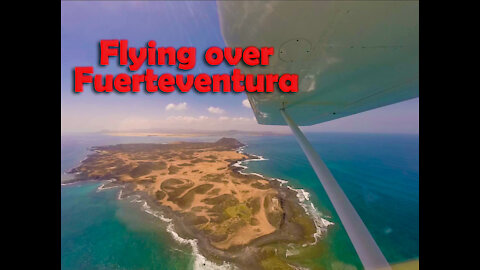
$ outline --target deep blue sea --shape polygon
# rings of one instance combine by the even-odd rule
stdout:
[[[328,133],[307,133],[306,135],[325,162],[349,198],[390,263],[396,263],[418,258],[419,252],[419,135]],[[61,269],[192,269],[194,260],[190,246],[177,243],[166,230],[166,225],[144,212],[135,204],[116,199],[118,190],[112,189],[96,192],[100,183],[86,182],[61,187]],[[292,187],[306,189],[317,209],[335,224],[323,239],[329,246],[328,254],[322,256],[321,266],[327,269],[338,269],[338,262],[361,269],[361,264],[335,212],[314,172],[293,136],[241,136],[235,138],[248,145],[245,152],[263,156],[267,161],[249,162],[247,171],[260,173],[266,176],[288,180]],[[182,138],[132,137],[118,137],[96,134],[71,134],[61,136],[61,178],[66,179],[65,171],[78,165],[86,156],[90,146],[124,143],[184,141],[216,141],[219,137]]]

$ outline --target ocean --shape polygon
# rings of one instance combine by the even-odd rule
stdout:
[[[328,133],[306,133],[307,137],[324,160],[360,215],[389,262],[396,263],[418,258],[419,252],[419,135]],[[97,191],[102,182],[85,182],[61,186],[61,269],[187,269],[200,268],[211,269],[213,266],[195,256],[191,244],[179,243],[169,231],[168,222],[164,222],[142,210],[142,203],[128,200],[118,200],[118,188]],[[245,152],[261,156],[266,160],[245,162],[247,172],[259,173],[265,176],[287,180],[289,186],[308,192],[310,200],[325,219],[334,222],[322,239],[326,247],[320,254],[311,254],[308,264],[320,269],[361,269],[361,263],[319,181],[293,136],[237,136],[236,138],[247,145]],[[162,143],[176,141],[216,141],[220,137],[176,138],[142,137],[117,137],[98,134],[70,134],[61,136],[61,180],[70,178],[63,172],[78,165],[86,156],[90,146],[124,143]]]

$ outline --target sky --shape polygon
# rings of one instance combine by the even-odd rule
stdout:
[[[79,2],[61,1],[61,133],[76,132],[96,132],[104,130],[114,130],[123,131],[139,129],[159,129],[238,130],[288,132],[288,126],[267,126],[257,124],[252,111],[247,102],[245,93],[200,93],[193,91],[186,93],[147,93],[143,91],[136,93],[96,93],[87,85],[83,93],[73,93],[73,68],[81,66],[94,66],[94,74],[114,74],[125,73],[127,67],[114,65],[100,68],[98,44],[103,39],[127,39],[130,47],[145,47],[146,41],[155,40],[158,47],[197,47],[197,60],[195,68],[184,73],[191,74],[205,73],[214,74],[230,73],[231,68],[225,65],[212,67],[199,60],[202,52],[211,46],[226,47],[220,32],[216,1],[173,2],[161,1],[136,1],[132,2],[94,1]],[[419,98],[410,100],[358,114],[307,127],[302,127],[303,131],[389,133],[401,133],[418,134],[419,118]],[[175,74],[182,73],[174,67],[166,67],[154,66],[155,75],[167,72]],[[143,74],[143,66],[136,74]]]

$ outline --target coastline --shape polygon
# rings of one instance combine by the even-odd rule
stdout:
[[[107,180],[102,180],[103,183],[97,188],[97,192],[108,189],[116,188],[120,188],[116,199],[122,200],[126,199],[133,203],[141,204],[141,209],[145,212],[156,217],[167,224],[167,231],[178,243],[191,246],[194,257],[193,269],[234,269],[238,268],[234,264],[227,262],[232,256],[223,251],[213,248],[208,242],[206,238],[189,230],[182,221],[183,217],[179,214],[153,200],[144,192],[138,190],[134,191],[131,183],[120,182],[114,178]],[[309,193],[303,189],[296,189],[288,185],[288,181],[283,179],[271,178],[255,172],[248,173],[244,172],[249,167],[244,164],[253,161],[263,161],[268,160],[261,156],[245,153],[244,152],[246,145],[236,149],[236,152],[247,155],[248,159],[232,161],[229,166],[233,172],[245,175],[255,175],[273,183],[276,189],[283,192],[284,196],[290,194],[294,194],[307,215],[311,217],[315,224],[316,231],[313,236],[314,242],[305,245],[315,245],[318,241],[327,231],[327,227],[335,224],[323,218],[322,214],[317,210],[309,198]],[[260,243],[263,241],[271,241],[282,235],[272,234],[260,237],[251,242]],[[79,180],[61,184],[64,185],[71,185],[79,182],[92,181],[100,181],[92,179],[90,180]],[[194,235],[199,239],[190,239],[188,235]],[[223,261],[218,259],[224,257]]]
[[[248,169],[248,166],[241,164],[245,162],[256,161],[268,161],[263,156],[259,156],[254,154],[245,153],[250,156],[256,157],[257,158],[237,161],[233,166],[242,168],[237,172],[244,175],[255,175],[263,178],[270,181],[275,181],[279,182],[280,186],[284,186],[289,189],[296,192],[299,203],[304,209],[307,214],[308,215],[313,218],[317,231],[314,235],[315,241],[312,245],[316,244],[321,237],[327,230],[326,228],[331,225],[335,224],[323,218],[321,213],[316,209],[314,205],[310,200],[310,193],[300,188],[296,189],[288,184],[288,180],[276,178],[268,177],[259,173],[251,172],[253,173],[248,173],[242,172]],[[243,150],[248,146],[246,145],[237,149],[237,152],[243,153]],[[309,201],[309,204],[305,203]]]

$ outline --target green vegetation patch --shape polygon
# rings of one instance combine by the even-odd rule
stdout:
[[[205,203],[213,206],[212,208],[208,210],[214,218],[212,221],[217,223],[221,223],[226,220],[229,219],[229,216],[225,214],[224,210],[229,207],[239,204],[239,202],[237,198],[236,198],[231,194],[225,194],[212,198],[206,198],[201,201]]]
[[[192,150],[185,150],[187,151],[183,151],[182,154],[191,156],[192,155],[196,152]]]
[[[133,169],[134,169],[134,166],[132,165],[122,165],[112,170],[112,174],[116,175],[120,175],[127,174]]]
[[[169,152],[165,152],[167,153],[163,153],[162,156],[166,159],[170,159],[176,157],[174,156],[176,155]]]
[[[185,155],[181,154],[177,157],[181,160],[189,160],[193,158],[193,156]]]
[[[177,198],[177,197],[184,193],[187,190],[194,186],[194,183],[189,181],[190,180],[183,180],[175,178],[171,178],[166,180],[161,184],[161,189],[166,192],[168,196],[168,200],[176,202]]]
[[[159,170],[166,169],[166,163],[162,161],[158,162],[139,162],[137,166],[130,171],[129,174],[132,178],[137,178],[146,175],[150,174],[153,170]]]
[[[179,171],[180,171],[181,168],[173,165],[171,165],[168,169],[169,174],[175,174]]]
[[[204,208],[203,206],[194,206],[196,207],[192,207],[191,210],[191,211],[198,212],[202,211]]]
[[[219,183],[224,182],[225,175],[223,174],[209,174],[202,176],[200,179],[200,181],[215,182]]]
[[[192,189],[192,191],[193,191],[198,194],[204,194],[214,186],[211,184],[201,184],[203,185],[199,185]]]
[[[305,215],[301,215],[293,218],[293,221],[298,224],[302,227],[305,240],[312,240],[313,242],[314,233],[316,233],[316,228],[314,223],[311,218]]]
[[[165,192],[161,191],[162,190],[158,190],[155,192],[155,196],[157,200],[161,200],[166,196]]]
[[[199,158],[194,158],[196,159],[193,159],[189,162],[194,163],[207,162],[207,160]]]
[[[260,211],[261,204],[260,199],[259,197],[252,197],[247,200],[247,203],[246,203],[249,208],[252,209],[252,214],[254,215]]]
[[[140,183],[145,185],[149,185],[155,183],[155,181],[157,177],[158,176],[152,175],[154,176],[145,177],[147,178],[142,179]]]
[[[326,241],[321,241],[315,245],[308,245],[305,247],[297,247],[295,253],[291,255],[286,259],[290,265],[300,265],[303,267],[313,270],[339,269],[345,270],[349,270],[358,269],[352,265],[346,265],[341,263],[337,266],[335,262],[331,264],[325,265],[326,263],[325,257],[329,257],[328,247]]]
[[[154,154],[132,154],[128,157],[132,160],[154,160],[159,158],[161,156]]]
[[[167,189],[176,188],[177,186],[182,184],[186,182],[182,180],[177,178],[170,178],[168,179],[167,179],[161,183],[161,188],[163,189]]]
[[[245,221],[250,222],[250,219],[252,215],[252,211],[251,210],[246,204],[241,203],[236,205],[228,207],[224,210],[224,212],[227,216],[229,218],[239,217],[239,218],[244,220]]]
[[[178,166],[183,166],[181,167],[189,166],[193,166],[193,164],[189,163],[181,163],[183,164],[179,164]]]
[[[268,270],[292,270],[295,268],[293,268],[284,261],[281,259],[275,256],[272,256],[265,259],[260,262],[263,269]]]
[[[126,165],[126,162],[120,159],[115,159],[117,158],[113,159],[108,165],[105,166],[112,167],[118,168],[123,166]]]
[[[190,190],[183,196],[179,198],[174,200],[174,201],[180,208],[184,209],[190,207],[192,203],[194,198],[195,192],[192,192],[192,190]]]
[[[220,191],[220,188],[216,188],[211,190],[206,194],[209,195],[218,195]]]
[[[226,240],[228,238],[228,234],[225,229],[221,231],[214,227],[212,227],[214,226],[210,223],[201,229],[208,233],[208,237],[211,242],[218,242]]]
[[[180,198],[176,199],[175,202],[177,205],[183,209],[190,207],[194,199],[195,194],[203,194],[213,187],[213,185],[211,184],[203,184],[205,185],[200,185],[188,191],[185,195]]]
[[[269,183],[263,184],[259,182],[254,182],[256,183],[251,184],[251,186],[256,188],[259,189],[265,190],[270,188],[270,184]]]
[[[167,168],[167,166],[166,162],[162,161],[157,161],[159,162],[153,162],[151,163],[153,171],[154,170],[162,170]]]
[[[252,217],[250,220],[250,225],[255,226],[259,225],[259,223],[258,219]]]
[[[203,224],[208,222],[208,219],[204,216],[196,216],[195,214],[191,213],[186,213],[184,219],[185,223],[191,225],[196,225]]]
[[[256,180],[260,180],[264,178],[254,175],[244,175],[232,172],[230,172],[230,175],[234,178],[238,179],[239,180],[243,183],[245,184],[249,184],[256,181]]]
[[[191,183],[188,183],[188,184],[181,186],[173,190],[167,191],[168,197],[169,197],[168,200],[173,201],[175,201],[177,197],[184,193],[184,192],[190,188],[195,184]],[[188,203],[188,198],[187,201]]]
[[[234,205],[239,203],[238,199],[233,196],[234,195],[228,194],[223,194],[221,195],[216,197],[210,198],[206,198],[201,201],[203,202],[210,205],[214,205],[229,204],[229,206]],[[233,202],[233,204],[229,203],[232,202]]]
[[[151,167],[147,165],[141,164],[131,170],[129,174],[132,178],[137,178],[146,175],[150,174],[152,171]]]
[[[220,222],[213,222],[215,223],[210,222],[208,225],[203,228],[205,231],[209,232],[209,238],[213,240],[214,241],[220,241],[225,239],[226,237],[223,236],[234,233],[243,227],[248,224],[243,219],[236,217],[235,218],[225,219]],[[220,238],[221,240],[217,239]]]

